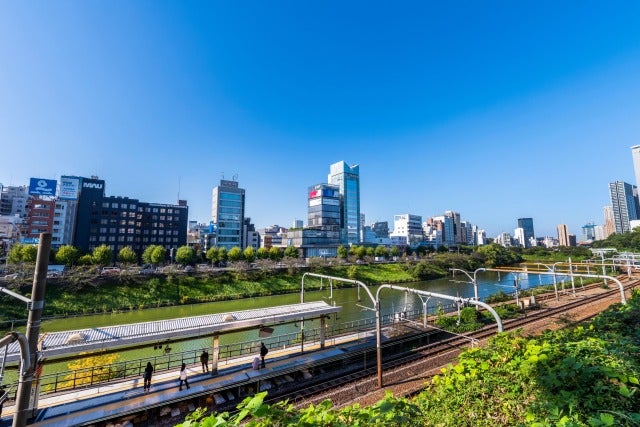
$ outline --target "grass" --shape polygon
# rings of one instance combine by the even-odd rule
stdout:
[[[280,271],[259,270],[249,271],[228,272],[206,275],[171,275],[150,277],[137,275],[100,278],[89,280],[74,278],[47,282],[44,317],[49,317],[82,314],[106,313],[155,307],[207,302],[299,292],[303,271]],[[350,277],[361,280],[368,284],[415,281],[402,264],[373,264],[352,266],[318,266],[314,271],[319,273],[341,277]],[[24,306],[16,304],[9,296],[0,296],[0,320],[24,319],[27,313]],[[320,281],[315,279],[305,282],[305,289],[310,290],[320,287]],[[19,292],[27,296],[30,289],[25,286]],[[350,286],[344,283],[333,283],[336,288]]]

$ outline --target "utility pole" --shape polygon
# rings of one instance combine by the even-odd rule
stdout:
[[[44,306],[44,300],[49,257],[51,246],[52,237],[51,233],[41,233],[40,236],[30,304],[26,332],[26,336],[29,344],[30,366],[28,370],[23,370],[19,382],[16,398],[16,410],[14,414],[13,427],[23,427],[31,416],[29,407],[32,390],[32,383],[37,366],[39,356],[38,349],[38,342],[40,327],[40,323]]]

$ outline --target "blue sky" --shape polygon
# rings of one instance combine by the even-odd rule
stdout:
[[[133,197],[149,202],[174,203],[178,196],[188,200],[191,220],[209,221],[212,189],[223,177],[237,177],[247,196],[247,214],[259,228],[276,223],[287,227],[294,218],[306,219],[306,187],[326,181],[329,165],[340,160],[361,166],[361,208],[368,222],[393,219],[393,214],[412,213],[427,217],[453,209],[494,236],[501,231],[513,232],[518,217],[533,217],[537,235],[556,235],[556,224],[565,222],[576,236],[585,222],[603,223],[602,207],[609,203],[608,182],[619,179],[635,183],[630,148],[640,142],[640,2],[600,1],[385,2],[225,1],[0,1],[0,183],[28,184],[29,177],[56,178],[64,174],[86,176],[97,175],[106,180],[106,194]]]

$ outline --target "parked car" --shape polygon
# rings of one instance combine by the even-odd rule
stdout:
[[[120,273],[120,268],[116,267],[103,267],[100,274],[103,275],[119,275]]]

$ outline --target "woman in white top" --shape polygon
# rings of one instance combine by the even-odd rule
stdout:
[[[182,391],[182,386],[183,382],[185,384],[187,389],[189,389],[190,388],[188,382],[186,365],[187,364],[183,363],[182,364],[179,376],[180,383],[179,386],[179,390]]]

